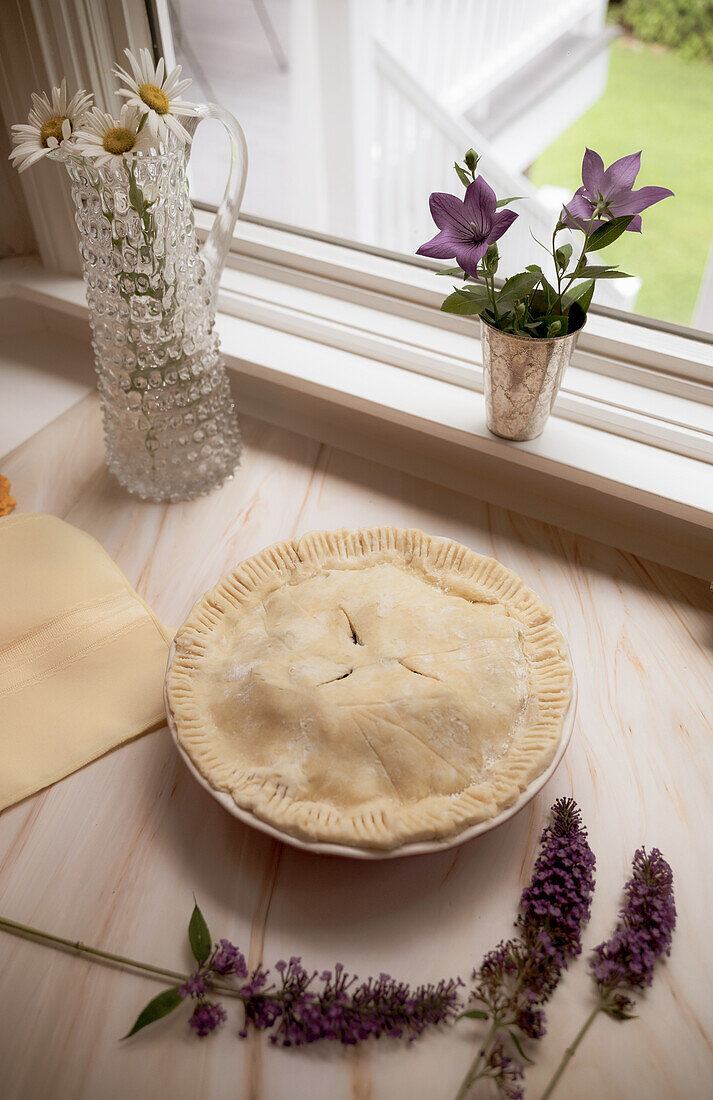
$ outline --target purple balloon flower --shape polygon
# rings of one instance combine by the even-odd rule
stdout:
[[[649,186],[633,191],[633,186],[640,169],[641,152],[629,154],[616,161],[605,170],[601,156],[587,147],[582,164],[582,185],[563,209],[563,221],[568,226],[585,231],[594,215],[593,230],[614,218],[633,215],[627,231],[641,232],[642,222],[640,212],[667,197],[673,196],[673,192],[665,187]]]
[[[477,278],[477,266],[490,245],[502,236],[518,216],[515,212],[508,210],[497,211],[497,201],[495,193],[480,175],[467,187],[463,201],[447,193],[431,193],[429,201],[431,214],[440,231],[435,237],[418,248],[417,254],[439,259],[455,259],[461,269],[473,278]]]

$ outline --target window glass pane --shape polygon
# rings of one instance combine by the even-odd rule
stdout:
[[[523,196],[513,207],[520,217],[500,242],[505,274],[546,258],[532,237],[548,243],[560,208],[580,184],[584,146],[598,150],[607,166],[626,153],[643,150],[641,171],[634,188],[653,184],[671,188],[676,195],[643,212],[643,233],[629,232],[596,260],[619,265],[637,278],[598,283],[596,302],[713,332],[713,263],[709,260],[713,231],[713,11],[686,22],[666,19],[667,0],[492,0],[169,0],[170,24],[177,59],[194,80],[193,97],[214,100],[233,112],[245,128],[251,160],[243,212],[410,255],[436,232],[427,207],[430,191],[464,192],[452,168],[471,145],[482,155],[479,170],[500,197]],[[228,155],[222,136],[205,123],[198,131],[192,168],[194,198],[219,203]]]

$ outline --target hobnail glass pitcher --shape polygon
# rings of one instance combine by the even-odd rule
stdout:
[[[231,143],[231,166],[223,201],[202,250],[198,245],[187,179],[188,150],[173,137],[149,152],[131,154],[107,167],[57,155],[67,166],[76,213],[103,417],[107,465],[122,485],[146,500],[161,501],[190,499],[216,488],[233,473],[240,459],[241,443],[237,419],[215,327],[215,294],[244,190],[248,155],[242,130],[234,117],[215,104],[199,105],[187,128],[193,130],[202,118],[215,118],[224,124]]]

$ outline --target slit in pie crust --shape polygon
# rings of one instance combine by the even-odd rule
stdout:
[[[571,676],[565,641],[537,596],[508,568],[453,541],[410,530],[382,527],[353,531],[317,532],[276,544],[242,563],[198,602],[175,638],[175,654],[167,673],[167,694],[179,742],[212,788],[231,794],[236,804],[283,831],[308,840],[390,849],[412,841],[446,837],[501,813],[550,764],[557,748],[570,700]]]

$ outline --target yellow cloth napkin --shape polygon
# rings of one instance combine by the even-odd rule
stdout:
[[[0,519],[0,810],[63,777],[121,743],[164,721],[162,686],[172,632],[165,628],[131,586],[107,553],[92,537],[54,516],[35,514],[14,514]]]

